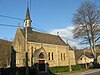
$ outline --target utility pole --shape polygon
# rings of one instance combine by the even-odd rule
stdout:
[[[70,51],[68,51],[68,61],[69,67],[69,71],[72,71],[71,61],[70,56],[71,58],[70,53]],[[68,45],[68,40],[66,40],[66,44]]]
[[[85,58],[85,66],[87,70],[87,66],[86,57]],[[85,55],[86,56],[85,52],[85,48],[83,51],[84,51],[84,57]]]
[[[68,52],[69,57],[67,58],[69,58],[68,63],[69,61],[69,71],[72,71],[71,63],[70,54],[69,53],[71,52]]]
[[[28,72],[28,53],[27,40],[27,23],[25,26],[25,44],[26,56],[26,75],[30,74]]]

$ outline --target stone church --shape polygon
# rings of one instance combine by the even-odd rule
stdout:
[[[24,28],[21,28],[20,25],[17,29],[13,43],[13,47],[16,53],[16,60],[15,58],[16,62],[16,66],[19,67],[25,67],[26,63],[26,39],[27,41],[27,45],[28,61],[28,66],[30,67],[34,66],[38,71],[47,71],[48,66],[51,67],[60,66],[64,66],[75,65],[75,55],[73,50],[71,50],[69,45],[64,42],[60,37],[59,35],[53,35],[45,33],[32,30],[32,25],[31,27],[32,22],[29,10],[29,8],[27,8],[26,15],[26,17],[24,21]],[[26,30],[25,30],[27,27],[27,33],[26,35]],[[26,37],[27,34],[27,39]]]

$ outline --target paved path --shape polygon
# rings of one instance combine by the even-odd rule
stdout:
[[[64,74],[57,74],[60,75],[100,75],[100,69],[90,69],[92,70],[88,70],[83,72],[76,72],[78,73],[74,72],[76,73]]]

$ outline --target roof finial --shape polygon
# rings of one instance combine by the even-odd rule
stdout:
[[[58,37],[59,36],[59,32],[57,32]]]
[[[29,2],[27,2],[27,8],[29,8]]]
[[[20,23],[18,23],[18,27],[20,28]]]
[[[67,45],[69,41],[67,40],[69,39],[66,39],[66,43]]]

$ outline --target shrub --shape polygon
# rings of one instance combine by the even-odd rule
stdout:
[[[60,66],[56,67],[51,67],[49,68],[52,73],[58,73],[65,72],[69,72],[69,66]],[[84,65],[72,65],[71,68],[72,66],[72,71],[76,71],[79,70],[84,69]]]
[[[73,71],[80,70],[82,69],[82,65],[73,65],[72,68]]]
[[[50,67],[50,71],[53,73],[57,73],[64,72],[68,72],[69,71],[69,67],[67,66],[61,66],[57,67]]]

